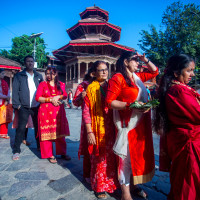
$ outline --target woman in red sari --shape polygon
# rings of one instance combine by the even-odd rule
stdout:
[[[4,69],[0,69],[0,107],[4,105],[8,105],[8,104],[10,97],[10,93],[9,88],[7,83],[4,79],[5,73]],[[0,138],[8,139],[10,138],[7,133],[8,133],[8,123],[2,123],[4,124],[0,124]]]
[[[80,139],[80,143],[78,153],[79,160],[80,158],[80,156],[83,155],[83,176],[88,184],[89,182],[90,184],[90,171],[91,167],[90,160],[90,156],[88,150],[87,132],[86,129],[83,119],[82,117],[81,128]],[[78,107],[81,106],[81,107],[83,111],[84,105],[84,99],[86,95],[86,90],[89,84],[90,84],[92,80],[91,69],[93,68],[90,68],[84,78],[84,81],[78,85],[73,100],[73,104]]]
[[[171,189],[167,199],[172,200],[200,200],[200,120],[200,95],[193,89],[187,85],[195,74],[194,75],[195,64],[194,60],[189,56],[184,54],[180,54],[171,57],[168,61],[167,66],[161,80],[157,95],[161,104],[156,108],[154,124],[156,132],[161,135],[160,144],[160,171],[169,171],[170,175]]]
[[[62,100],[67,98],[67,94],[65,90],[65,84],[59,81],[58,81],[56,69],[48,67],[45,72],[46,76],[46,81],[41,82],[38,87],[36,95],[36,100],[41,103],[38,113],[38,131],[40,142],[41,154],[41,158],[46,158],[53,164],[57,162],[53,154],[53,147],[52,142],[55,142],[56,146],[56,155],[61,155],[61,157],[67,160],[72,159],[66,155],[66,145],[65,136],[70,135],[68,123],[64,107]]]
[[[118,59],[116,66],[116,72],[109,81],[107,95],[106,99],[109,106],[114,109],[114,119],[118,134],[116,142],[113,149],[119,157],[118,177],[122,191],[122,200],[132,200],[129,187],[131,174],[133,175],[133,184],[135,185],[151,181],[154,174],[154,156],[150,114],[147,110],[133,109],[129,109],[129,105],[137,100],[141,102],[147,102],[148,95],[145,87],[143,83],[144,82],[158,75],[158,70],[154,64],[145,57],[145,55],[139,55],[138,53],[130,52],[126,52]],[[150,72],[145,72],[137,73],[139,62],[139,60],[145,62]],[[141,196],[146,197],[146,193],[142,190],[138,191]]]
[[[97,61],[92,65],[93,75],[95,80],[87,87],[86,93],[86,97],[84,98],[85,104],[83,110],[83,118],[86,126],[88,142],[89,146],[88,149],[90,154],[91,168],[90,176],[91,184],[92,189],[96,192],[97,197],[101,199],[106,199],[107,197],[106,192],[113,193],[116,189],[118,185],[117,174],[117,168],[116,157],[112,149],[114,143],[115,137],[115,133],[112,115],[112,110],[108,109],[105,102],[105,98],[107,90],[107,85],[108,69],[106,63],[103,61]]]

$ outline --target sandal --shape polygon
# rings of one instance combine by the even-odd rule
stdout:
[[[138,186],[135,186],[134,190],[133,188],[133,193],[136,195],[145,199],[147,199],[148,195],[147,194],[143,189]]]
[[[10,139],[10,136],[6,136],[8,135],[4,136],[0,136],[0,138],[9,139]]]
[[[19,153],[14,153],[12,158],[14,161],[19,160]]]
[[[71,157],[68,155],[61,155],[61,158],[66,160],[69,161],[71,160]]]
[[[52,157],[48,158],[48,161],[53,164],[56,164],[57,162],[56,158],[55,157]]]
[[[100,199],[107,199],[108,196],[107,196],[105,192],[100,192],[96,193],[97,198]]]

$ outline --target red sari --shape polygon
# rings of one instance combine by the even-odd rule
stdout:
[[[83,155],[83,177],[88,178],[90,177],[90,170],[91,166],[90,162],[90,158],[88,150],[88,146],[87,135],[85,124],[82,117],[81,128],[80,139],[80,143],[78,153],[79,160],[80,158],[80,156]],[[81,107],[83,111],[84,105],[84,101],[82,98],[82,92],[86,90],[89,84],[89,82],[87,81],[83,81],[83,82],[79,84],[76,90],[73,100],[73,104],[78,107],[81,106]]]
[[[66,116],[64,105],[64,104],[58,105],[60,106],[55,106],[51,103],[41,103],[38,112],[38,131],[40,142],[48,141],[52,141],[56,140],[61,141],[62,144],[64,144],[64,137],[70,135],[68,122]],[[36,99],[38,102],[39,97],[43,97],[47,98],[52,97],[56,95],[61,95],[61,91],[57,91],[56,87],[52,87],[48,82],[44,81],[39,84],[36,95]],[[65,90],[65,84],[61,82],[60,81],[60,85],[63,92],[63,99],[67,99],[67,94]],[[45,156],[43,157],[41,158],[52,157],[48,155],[52,154],[52,152],[47,152],[48,156],[43,155]],[[63,147],[63,153],[61,154],[58,153],[58,155],[65,155],[66,149],[65,152]],[[41,156],[42,154],[42,147],[41,149]],[[58,139],[61,138],[63,139]]]
[[[90,175],[91,185],[92,189],[96,192],[106,192],[113,193],[117,188],[119,184],[118,185],[117,174],[117,166],[116,157],[112,149],[115,139],[115,131],[114,127],[112,110],[108,109],[106,105],[105,104],[105,96],[107,89],[107,85],[103,88],[104,92],[104,96],[101,92],[101,98],[103,115],[104,119],[105,135],[104,137],[105,141],[105,146],[100,146],[94,145],[91,149],[91,145],[89,145],[90,158],[91,164],[91,171]],[[85,124],[87,124],[92,123],[91,118],[91,108],[90,110],[91,103],[88,97],[87,95],[84,99],[85,103],[83,111],[83,117]],[[97,137],[95,134],[95,136],[97,142]],[[98,113],[95,114],[98,115]]]
[[[0,127],[0,137],[6,137],[8,132],[8,123],[3,123],[5,124],[1,124]],[[8,85],[6,81],[2,79],[1,82],[1,86],[0,86],[2,89],[2,94],[8,96],[9,89]],[[3,104],[4,106],[5,99],[2,99],[2,105],[1,103],[0,108]]]
[[[153,142],[152,138],[151,119],[150,112],[143,115],[136,127],[128,132],[128,140],[130,156],[132,172],[133,176],[133,184],[139,184],[147,182],[151,180],[154,174],[154,166],[155,168],[154,157]],[[133,82],[131,87],[127,84],[122,74],[116,73],[109,81],[108,91],[106,99],[109,105],[110,105],[113,100],[117,100],[125,102],[131,103],[135,101],[138,95],[138,88]],[[137,76],[144,82],[148,80],[153,78],[158,75],[158,70],[154,72],[148,72],[136,73]],[[119,111],[122,125],[124,120],[126,128],[131,116],[132,110],[125,110]]]
[[[200,105],[199,103],[200,97],[194,90],[183,84],[178,83],[169,88],[166,94],[166,108],[169,121],[169,131],[166,135],[161,138],[160,163],[160,170],[165,171],[170,171],[170,175],[171,189],[169,194],[168,199],[173,200],[199,200],[200,198],[200,133]]]

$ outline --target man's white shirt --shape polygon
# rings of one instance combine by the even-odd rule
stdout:
[[[34,74],[32,75],[27,72],[26,73],[28,77],[28,84],[30,96],[30,107],[35,107],[39,106],[39,101],[38,103],[35,99],[36,92],[37,90],[34,80]]]

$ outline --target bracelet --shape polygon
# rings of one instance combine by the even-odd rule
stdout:
[[[49,98],[45,98],[45,103],[48,103],[49,102]]]
[[[45,98],[45,103],[47,103],[51,102],[51,98],[47,97],[49,98]]]
[[[87,134],[94,133],[91,131],[89,132],[87,132]]]
[[[144,63],[147,64],[150,62],[149,58],[147,62]]]

